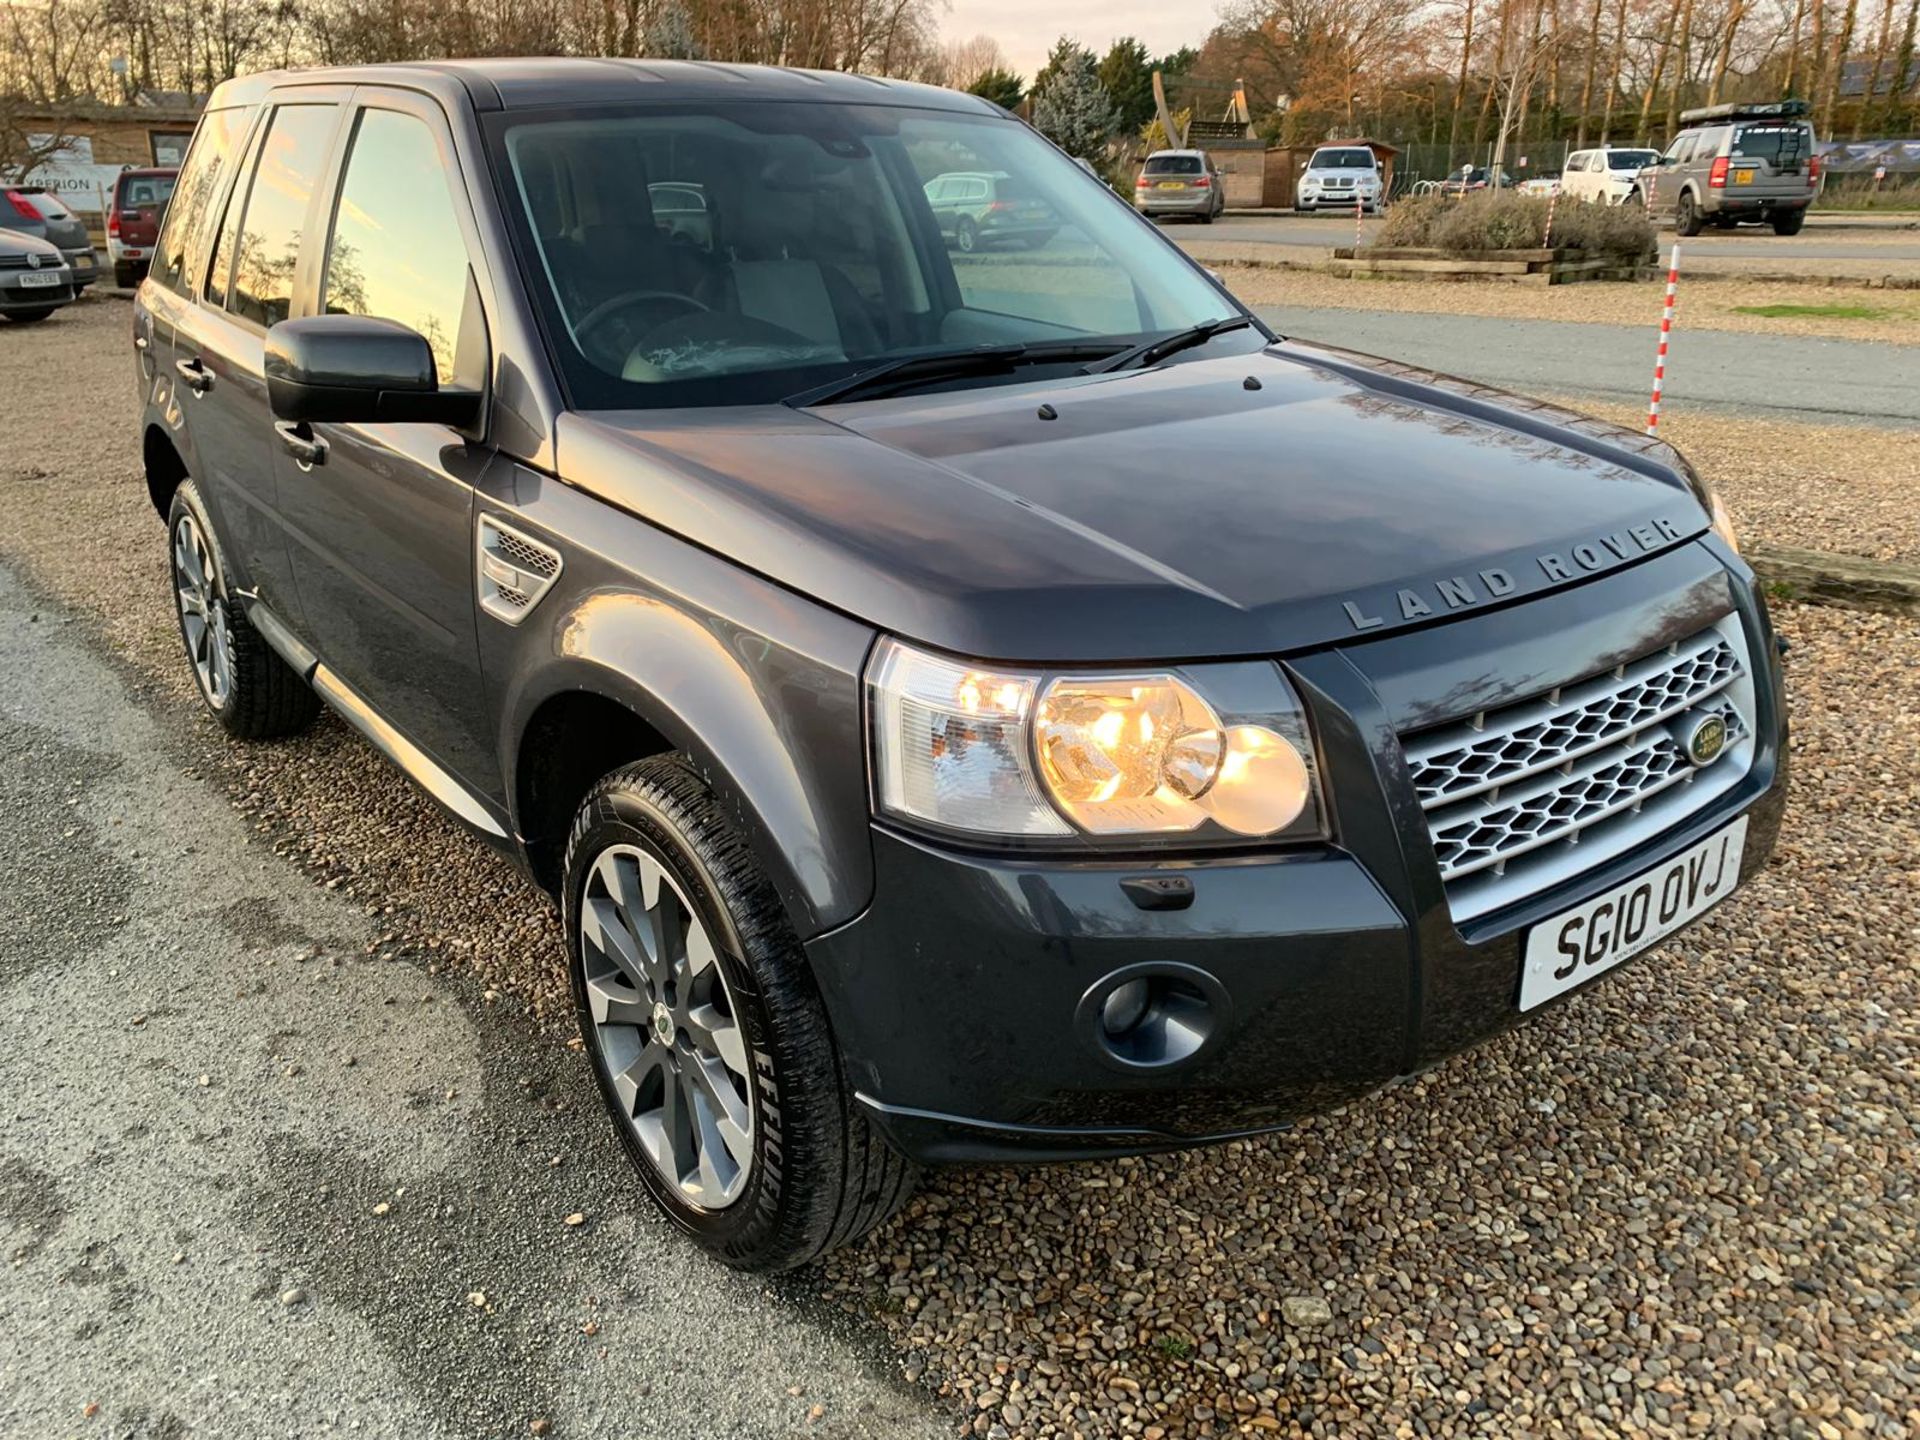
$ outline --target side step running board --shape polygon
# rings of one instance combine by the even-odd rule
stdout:
[[[371,709],[359,696],[345,686],[324,664],[318,664],[309,681],[318,694],[439,803],[464,822],[490,836],[504,840],[506,832],[474,795],[461,783]]]
[[[317,658],[257,596],[244,592],[247,619],[289,666],[306,679],[318,694],[402,771],[457,818],[492,838],[506,839],[506,831],[479,800],[463,784],[392,727]]]

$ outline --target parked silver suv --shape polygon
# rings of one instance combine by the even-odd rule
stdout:
[[[1642,172],[1628,201],[1643,203],[1650,193],[1655,215],[1671,217],[1680,236],[1695,236],[1708,222],[1727,229],[1741,223],[1770,223],[1777,235],[1797,234],[1820,185],[1820,162],[1815,153],[1815,138],[1804,101],[1791,100],[1764,104],[1726,104],[1682,112],[1682,130],[1655,165]]]

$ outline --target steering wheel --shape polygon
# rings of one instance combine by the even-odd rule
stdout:
[[[678,305],[692,312],[703,312],[710,309],[707,305],[681,293],[646,289],[637,289],[621,293],[593,307],[574,327],[577,340],[584,341],[589,332],[604,324],[612,317],[640,304],[650,302],[665,302]]]

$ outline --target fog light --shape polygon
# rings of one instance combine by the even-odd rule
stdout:
[[[1125,982],[1111,991],[1102,1005],[1101,1018],[1102,1027],[1107,1036],[1115,1038],[1122,1037],[1136,1026],[1147,1012],[1152,996],[1149,981],[1143,976]]]

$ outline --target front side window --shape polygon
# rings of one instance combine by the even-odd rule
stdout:
[[[760,403],[781,398],[900,357],[983,346],[1110,340],[1115,348],[1238,312],[1214,286],[1105,187],[1015,120],[899,107],[745,103],[673,110],[609,109],[568,114],[507,113],[487,119],[494,165],[548,335],[575,404],[581,408]],[[696,227],[686,196],[699,196]]]
[[[259,150],[235,250],[228,309],[266,328],[288,317],[302,236],[312,191],[325,162],[338,108],[332,105],[284,105],[275,110]]]
[[[244,132],[249,111],[241,107],[210,111],[203,116],[176,184],[181,203],[169,207],[167,223],[157,245],[158,258],[151,270],[156,281],[179,293],[191,294],[200,255],[197,246],[208,227],[205,214],[225,180],[235,148]]]
[[[360,115],[339,194],[327,257],[322,299],[324,313],[375,316],[403,323],[427,339],[442,384],[453,378],[460,323],[466,295],[469,259],[434,134],[419,117],[371,108]]]
[[[1670,146],[1664,157],[1664,163],[1671,165],[1682,164],[1688,159],[1692,151],[1696,136],[1684,135],[1675,140]]]

